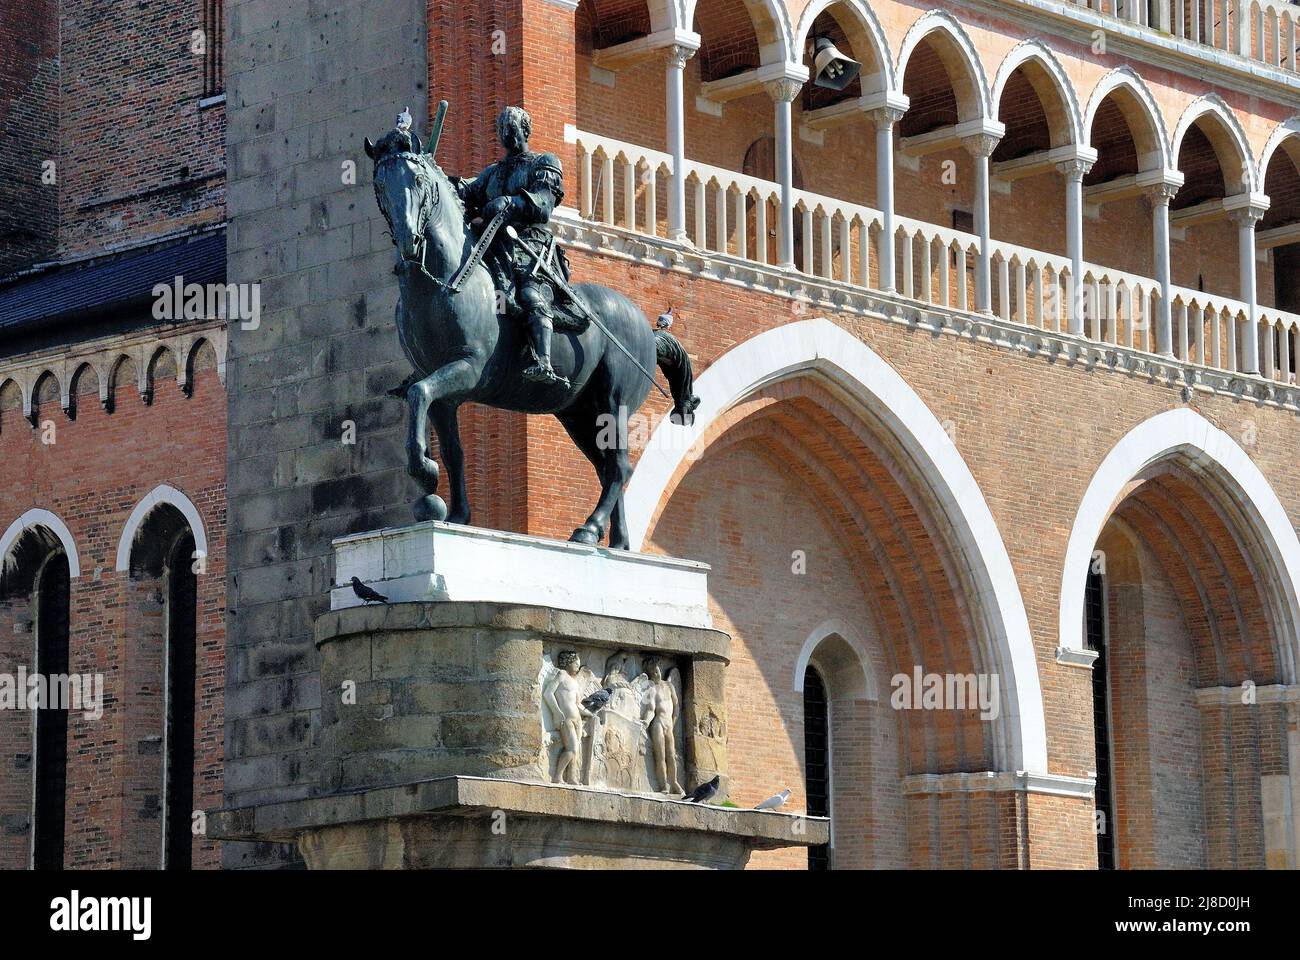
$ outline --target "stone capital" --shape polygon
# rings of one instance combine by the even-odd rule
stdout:
[[[1075,157],[1056,163],[1056,169],[1068,179],[1082,179],[1092,168],[1094,162],[1079,157]]]
[[[684,70],[686,63],[697,53],[697,48],[681,44],[672,44],[666,48],[667,62],[670,67],[679,70]]]
[[[867,111],[867,116],[877,129],[886,129],[891,128],[901,120],[905,113],[906,108],[893,105],[886,105],[873,108]]]
[[[1153,208],[1160,206],[1167,206],[1181,188],[1180,184],[1165,182],[1158,182],[1145,186],[1143,196],[1148,205]]]
[[[962,138],[962,145],[975,159],[986,159],[991,156],[1000,141],[1000,137],[988,132],[982,132]]]
[[[1264,215],[1270,205],[1270,200],[1267,195],[1260,193],[1242,193],[1237,195],[1226,197],[1223,202],[1225,210],[1229,219],[1240,227],[1248,226],[1253,227]]]
[[[770,97],[777,102],[792,102],[798,95],[803,86],[803,81],[788,77],[783,77],[766,82],[764,86]]]

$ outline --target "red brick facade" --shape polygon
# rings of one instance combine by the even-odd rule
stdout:
[[[155,320],[144,288],[117,292],[118,300],[93,299],[104,279],[86,279],[64,301],[48,294],[62,277],[130,277],[131,265],[153,251],[178,248],[225,219],[225,105],[219,90],[219,3],[190,0],[115,5],[76,0],[6,4],[0,18],[0,287],[19,291],[7,303],[49,302],[55,314],[15,317],[0,308],[0,536],[7,533],[0,598],[0,674],[34,673],[40,624],[35,564],[66,563],[70,572],[67,622],[68,672],[103,682],[102,717],[69,712],[61,862],[67,867],[160,867],[165,814],[183,817],[188,855],[169,852],[170,862],[211,869],[219,864],[217,844],[204,838],[201,812],[221,806],[224,744],[226,455],[225,329],[221,319]],[[43,758],[34,750],[32,710],[5,709],[0,718],[0,867],[25,868],[33,852],[33,785]],[[168,629],[194,647],[193,728],[165,721]],[[165,768],[174,737],[192,737],[192,798],[181,797],[168,811]],[[194,623],[183,624],[170,592],[183,563],[195,573]],[[190,557],[166,554],[181,532],[196,542]]]

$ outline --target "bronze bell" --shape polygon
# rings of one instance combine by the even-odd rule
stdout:
[[[861,64],[841,54],[827,35],[814,38],[814,82],[816,86],[842,92],[857,76],[861,69]]]

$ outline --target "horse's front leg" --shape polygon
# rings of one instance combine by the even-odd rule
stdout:
[[[436,463],[428,455],[429,410],[432,403],[470,390],[478,379],[478,372],[468,360],[462,359],[448,364],[410,386],[407,393],[408,407],[408,436],[407,441],[408,473],[422,484],[427,493],[413,506],[416,521],[447,519],[448,514],[447,504],[436,493],[440,472]]]
[[[458,426],[458,403],[454,401],[435,401],[431,408],[434,429],[438,436],[441,455],[449,474],[450,510],[447,520],[452,523],[468,524],[471,515],[465,478],[464,453]]]

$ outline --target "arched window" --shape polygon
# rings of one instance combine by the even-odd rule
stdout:
[[[62,869],[64,865],[68,711],[66,703],[42,701],[35,715],[34,756],[34,795],[32,829],[32,864],[34,869]],[[45,677],[49,693],[55,689],[50,679],[67,675],[69,668],[69,623],[70,573],[66,555],[60,550],[48,554],[36,575],[34,587],[35,672]]]
[[[126,705],[125,742],[135,758],[125,777],[125,817],[132,828],[124,840],[124,865],[133,868],[191,869],[194,838],[191,829],[195,798],[197,580],[195,566],[204,549],[195,545],[199,534],[190,519],[199,517],[189,500],[169,487],[145,499],[126,524],[118,558],[129,572],[126,618],[128,643],[124,681],[132,702]]]
[[[804,674],[804,725],[805,785],[807,800],[807,812],[809,816],[826,817],[830,815],[830,792],[831,762],[828,699],[823,677],[811,663]],[[830,868],[830,845],[817,845],[809,848],[809,870],[825,870]]]

